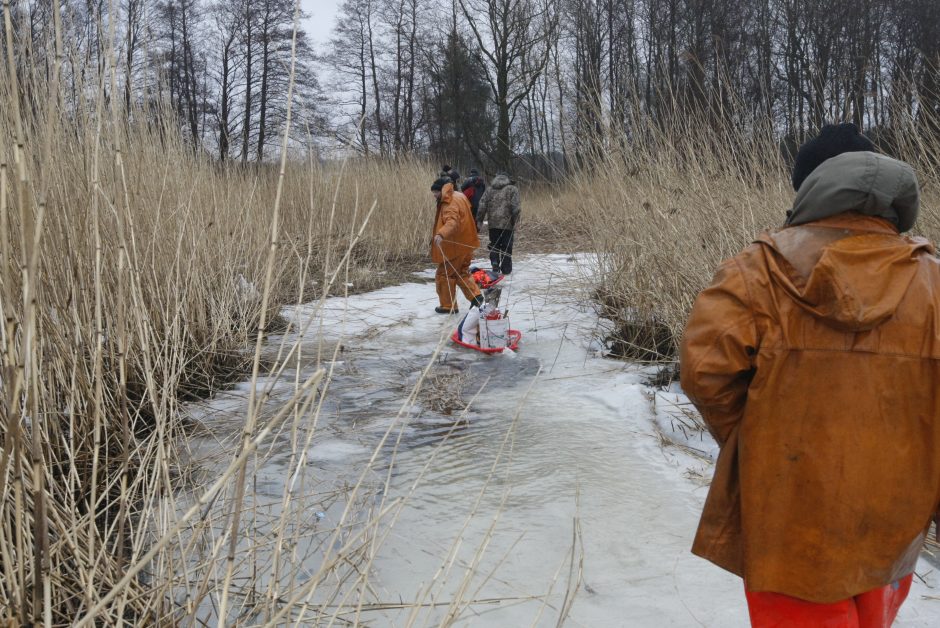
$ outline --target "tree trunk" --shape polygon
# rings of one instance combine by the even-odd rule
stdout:
[[[380,153],[384,155],[387,154],[386,140],[384,134],[384,127],[381,112],[381,100],[377,69],[376,58],[374,48],[374,37],[372,25],[372,13],[371,0],[367,0],[367,13],[366,17],[367,31],[368,38],[367,39],[370,71],[373,88],[373,95],[375,102],[375,119]]]
[[[263,160],[266,137],[267,118],[269,95],[269,75],[271,67],[271,50],[270,2],[265,2],[265,12],[261,27],[261,80],[258,123],[258,137],[256,159],[260,164]]]
[[[252,98],[253,43],[253,21],[250,6],[250,0],[244,0],[245,13],[244,18],[246,42],[245,47],[245,63],[246,67],[245,82],[245,92],[242,136],[241,159],[242,164],[247,163],[250,139]]]

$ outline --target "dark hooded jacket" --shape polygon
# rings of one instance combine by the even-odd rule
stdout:
[[[788,212],[787,225],[805,224],[832,215],[835,208],[842,212],[855,211],[865,215],[880,216],[895,224],[900,232],[908,231],[913,227],[919,209],[919,190],[913,169],[906,163],[872,152],[851,152],[838,155],[823,162],[800,185],[792,210]]]
[[[461,191],[467,197],[471,204],[471,210],[475,219],[477,215],[479,204],[484,193],[485,193],[486,187],[483,177],[477,174],[472,174],[461,184]]]
[[[804,182],[790,219],[813,215],[813,220],[760,236],[750,247],[721,265],[712,283],[695,301],[681,345],[681,383],[722,448],[692,551],[743,577],[749,590],[776,592],[819,603],[836,602],[887,584],[912,572],[940,495],[940,264],[927,240],[901,236],[892,222],[910,226],[916,213],[916,180],[908,166],[870,152],[862,161],[877,169],[851,168],[851,160],[828,159]],[[851,210],[823,190],[854,190]]]

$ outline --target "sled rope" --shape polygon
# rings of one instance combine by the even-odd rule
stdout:
[[[469,290],[470,286],[466,282],[457,269],[452,265],[450,261],[444,253],[441,246],[437,245],[446,266],[448,266],[453,270],[454,274],[463,285],[463,286]],[[456,304],[456,288],[451,295],[450,294],[452,307]],[[465,245],[453,242],[453,244],[460,244],[469,248],[473,248],[475,250],[476,247],[469,247],[469,245]],[[482,290],[481,295],[482,297]]]
[[[441,253],[445,265],[451,268],[458,279],[462,283],[465,288],[469,286],[444,253],[441,246],[437,245],[438,249]],[[506,291],[506,304],[508,304],[511,298],[513,282],[509,281],[508,289]],[[442,241],[472,249],[476,251],[476,247],[453,241],[442,239]],[[455,305],[456,299],[456,290],[451,296],[451,303]],[[506,311],[507,313],[509,311],[507,306]],[[481,289],[481,295],[483,294],[483,290]],[[502,290],[502,288],[498,288],[497,289]]]

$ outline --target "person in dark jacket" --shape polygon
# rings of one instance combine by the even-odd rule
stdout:
[[[443,164],[439,177],[445,177],[450,178],[454,187],[454,191],[460,190],[460,183],[461,175],[456,169],[447,164]]]
[[[918,183],[911,166],[878,153],[853,124],[829,125],[800,149],[793,172],[795,199],[784,228],[764,233],[737,255],[721,264],[711,284],[695,300],[680,347],[681,384],[721,448],[692,551],[742,578],[753,627],[813,626],[888,628],[911,587],[913,570],[940,500],[940,388],[937,383],[940,354],[940,265],[933,246],[922,238],[901,235],[914,226],[919,206]]]
[[[461,186],[461,190],[471,203],[471,210],[475,220],[476,218],[480,201],[486,189],[485,181],[477,169],[470,169],[468,177]]]
[[[519,191],[507,173],[499,172],[481,198],[476,219],[478,231],[482,230],[483,222],[488,219],[490,260],[495,273],[511,274],[514,233],[521,211],[521,204]]]

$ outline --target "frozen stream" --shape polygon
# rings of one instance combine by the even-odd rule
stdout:
[[[515,328],[525,333],[518,353],[489,357],[444,343],[414,404],[406,403],[416,381],[458,319],[435,314],[434,284],[409,283],[343,299],[329,299],[321,312],[314,304],[283,310],[298,331],[314,314],[318,318],[299,339],[303,349],[298,367],[270,390],[272,408],[293,392],[292,382],[322,364],[333,370],[315,429],[303,417],[282,429],[263,451],[253,475],[251,538],[270,536],[282,511],[282,496],[300,452],[304,452],[303,477],[319,500],[291,518],[291,539],[280,560],[295,570],[282,569],[277,595],[287,598],[317,568],[321,542],[346,503],[341,495],[357,478],[390,427],[390,434],[365,480],[372,491],[355,502],[360,513],[408,496],[382,544],[375,544],[361,621],[373,626],[437,625],[450,615],[458,626],[554,626],[565,611],[570,626],[748,626],[740,580],[693,556],[689,550],[705,494],[700,475],[708,475],[708,463],[677,448],[661,446],[658,430],[670,430],[669,402],[682,402],[681,394],[660,394],[654,412],[646,369],[600,357],[598,341],[603,324],[589,305],[589,259],[552,255],[523,257],[501,298]],[[207,469],[225,464],[244,420],[245,385],[190,409],[209,432],[192,449]],[[921,560],[911,596],[896,626],[940,626],[940,590],[929,563]],[[273,360],[282,341],[293,342],[296,331],[272,339],[266,351]],[[709,455],[714,445],[690,434],[688,445]],[[254,556],[256,572],[272,562],[270,547]],[[462,420],[461,408],[472,399],[473,403]],[[261,591],[272,578],[258,577]]]

